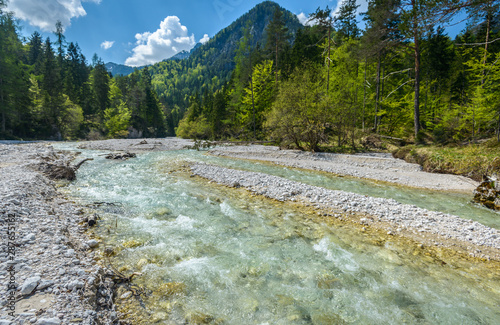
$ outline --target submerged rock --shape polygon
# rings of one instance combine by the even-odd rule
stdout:
[[[134,153],[127,152],[123,153],[111,153],[105,156],[106,159],[119,160],[126,160],[130,158],[136,158],[136,154]]]
[[[490,178],[486,178],[486,180],[482,182],[474,192],[474,197],[473,201],[481,204],[490,209],[496,210],[500,210],[500,182],[495,179]]]

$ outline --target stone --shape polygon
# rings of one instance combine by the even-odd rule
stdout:
[[[31,233],[27,235],[23,238],[22,242],[23,240],[23,242],[34,241],[36,237],[35,234]]]
[[[97,240],[93,239],[86,242],[86,244],[91,248],[95,248],[99,246],[99,242]]]
[[[9,325],[13,324],[11,321],[7,320],[0,320],[0,325]]]
[[[60,319],[56,318],[42,318],[38,320],[37,325],[60,325],[61,323]]]
[[[496,187],[495,180],[487,177],[474,191],[474,197],[473,201],[481,204],[490,209],[495,210],[500,210],[500,191]]]
[[[64,255],[67,257],[73,257],[75,254],[75,250],[73,249],[68,249]]]
[[[20,292],[21,295],[28,295],[32,293],[38,285],[41,279],[39,276],[36,276],[26,279],[21,287]]]
[[[39,286],[38,284],[37,290],[42,290],[47,288],[53,285],[54,285],[54,281],[50,280],[42,280],[41,282],[40,280]]]
[[[79,280],[75,280],[67,284],[67,289],[73,291],[71,290],[79,289],[83,288],[85,284],[84,283],[84,282]]]
[[[125,292],[123,295],[122,294],[120,298],[124,300],[130,298],[132,296],[132,292],[130,291]]]

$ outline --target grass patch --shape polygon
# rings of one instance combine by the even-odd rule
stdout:
[[[392,153],[396,158],[400,158],[410,162],[420,164],[427,172],[446,173],[466,176],[478,181],[482,180],[483,175],[489,175],[500,172],[500,144],[495,140],[490,140],[480,144],[473,144],[458,146],[449,146],[445,147],[439,146],[419,146],[413,145],[404,147],[396,150]]]

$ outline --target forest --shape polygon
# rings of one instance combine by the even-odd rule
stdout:
[[[500,139],[500,0],[369,0],[367,11],[360,15],[365,27],[360,30],[355,0],[346,0],[334,17],[330,8],[319,8],[310,15],[310,24],[302,26],[293,14],[270,1],[262,3],[202,46],[195,48],[188,59],[166,61],[138,70],[127,76],[111,76],[96,54],[89,64],[77,44],[66,40],[60,23],[55,24],[54,40],[43,40],[36,31],[27,41],[21,37],[12,14],[0,12],[0,139],[85,139],[177,136],[196,139],[227,140],[270,140],[283,146],[318,151],[328,148],[359,147],[369,134],[401,139],[408,142],[448,144],[494,137]],[[447,35],[447,28],[462,19],[467,21],[467,27],[453,39]],[[4,0],[0,0],[0,10],[4,8]]]

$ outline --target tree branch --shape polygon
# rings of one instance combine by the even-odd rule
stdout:
[[[407,72],[408,71],[412,70],[412,68],[408,68],[403,70],[393,72],[387,75],[383,78],[381,79],[384,80],[390,76],[394,74]]]
[[[402,84],[397,88],[390,93],[388,95],[384,100],[384,101],[388,99],[391,95],[405,85],[410,82],[415,81],[415,79],[411,79],[406,82]]]
[[[457,46],[482,46],[488,44],[490,44],[499,40],[500,40],[500,38],[499,38],[492,40],[493,41],[478,43],[465,43],[457,44]]]

